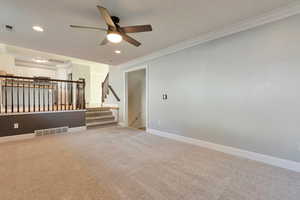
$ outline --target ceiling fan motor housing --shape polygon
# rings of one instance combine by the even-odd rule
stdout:
[[[116,16],[111,16],[111,18],[115,24],[118,24],[120,22],[120,18]]]

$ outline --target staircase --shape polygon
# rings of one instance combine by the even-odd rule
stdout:
[[[91,128],[95,127],[97,128],[101,127],[114,126],[118,125],[119,108],[117,107],[107,107],[103,107],[91,108],[87,108],[86,115],[86,124],[87,128]],[[103,106],[104,103],[110,92],[112,92],[112,93],[118,102],[120,102],[120,99],[109,83],[109,73],[108,73],[105,79],[102,83],[102,97],[101,101]],[[113,114],[112,110],[116,111],[116,115],[114,115]]]
[[[118,124],[118,121],[116,120],[110,107],[101,107],[97,108],[87,108],[86,115],[86,124],[87,128],[98,127],[100,127],[113,126]]]

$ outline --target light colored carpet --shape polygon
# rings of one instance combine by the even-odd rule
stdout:
[[[139,130],[116,127],[114,128],[95,129],[80,133],[56,136],[45,136],[23,141],[0,144],[0,200],[6,200],[150,200],[300,200],[300,174],[271,166],[191,145],[151,135]]]

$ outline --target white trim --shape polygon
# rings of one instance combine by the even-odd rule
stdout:
[[[81,126],[83,127],[78,127],[68,128],[68,132],[72,133],[75,132],[86,131],[87,129],[87,127],[85,126]]]
[[[137,71],[143,69],[147,69],[147,65],[140,65],[142,66],[138,66],[128,69],[124,70],[124,72],[130,72]]]
[[[213,31],[203,34],[196,38],[179,43],[166,48],[145,56],[130,61],[119,65],[121,68],[125,68],[133,66],[164,56],[201,44],[227,36],[240,32],[257,27],[263,25],[283,19],[288,17],[296,15],[300,13],[300,1],[294,1],[296,2],[290,3],[286,6],[276,9],[253,18],[247,19],[231,25],[222,28],[218,30]]]
[[[119,122],[118,125],[124,127],[126,127],[126,124],[123,122]]]
[[[148,127],[149,113],[149,69],[148,65],[142,65],[140,66],[124,70],[123,72],[124,84],[124,104],[123,121],[124,121],[122,124],[127,127],[129,126],[128,121],[128,73],[131,72],[143,69],[145,69],[146,77],[145,76],[146,80],[146,128]]]
[[[12,136],[0,137],[0,143],[2,143],[16,141],[28,139],[31,139],[35,137],[35,134],[33,133],[28,134],[16,135]]]
[[[300,172],[300,163],[298,162],[283,159],[274,157],[267,155],[257,153],[244,150],[227,146],[222,145],[209,142],[196,139],[182,136],[153,129],[147,129],[147,131],[151,134],[171,139],[192,144],[206,148],[218,151],[237,156],[261,162],[278,167],[298,172]]]

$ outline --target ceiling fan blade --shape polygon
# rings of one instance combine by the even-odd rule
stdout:
[[[138,26],[133,26],[121,27],[121,30],[126,33],[132,33],[143,32],[147,32],[152,31],[152,26],[150,25],[136,25]]]
[[[94,27],[86,26],[72,25],[69,26],[72,28],[85,29],[98,30],[103,31],[107,31],[107,29],[103,28]]]
[[[109,42],[106,37],[100,44],[101,46],[105,45]]]
[[[107,9],[103,7],[98,5],[97,7],[99,11],[104,19],[107,25],[111,27],[116,28],[116,26],[112,19],[110,14]]]
[[[124,33],[120,33],[122,36],[124,40],[133,45],[137,47],[141,45],[141,43],[140,42],[136,40]]]

